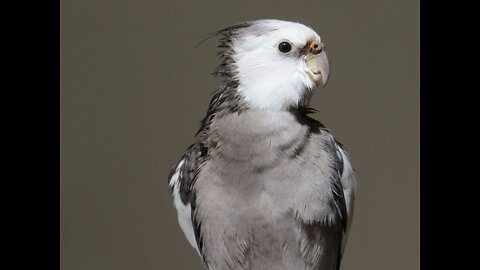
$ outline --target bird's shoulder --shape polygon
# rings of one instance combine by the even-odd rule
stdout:
[[[202,164],[205,160],[207,155],[207,149],[205,145],[201,143],[194,143],[186,150],[184,154],[179,161],[171,171],[168,178],[169,180],[169,186],[172,192],[174,192],[174,187],[178,184],[179,194],[181,199],[184,204],[190,203],[192,200],[191,195],[192,197],[191,187],[198,174],[198,170]]]

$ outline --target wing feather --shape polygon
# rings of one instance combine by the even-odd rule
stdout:
[[[353,218],[354,208],[354,203],[356,191],[356,179],[354,170],[352,166],[348,155],[344,148],[341,144],[338,144],[339,153],[342,160],[343,166],[341,177],[341,181],[345,200],[347,216],[346,225],[346,229],[345,234],[342,240],[342,247],[341,254],[343,255],[348,237]]]
[[[191,246],[196,250],[199,255],[203,258],[201,237],[199,231],[200,225],[195,218],[195,192],[192,188],[202,164],[205,160],[206,156],[206,148],[202,145],[197,143],[190,146],[179,162],[171,172],[169,176],[169,184],[174,200],[174,205],[178,214],[178,222]]]

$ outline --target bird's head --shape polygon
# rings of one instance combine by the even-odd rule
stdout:
[[[221,44],[219,47],[223,49],[219,54],[223,57],[223,61],[214,74],[224,76],[238,83],[237,90],[249,107],[258,109],[283,110],[297,106],[309,96],[317,86],[325,86],[329,76],[329,65],[324,45],[319,35],[309,27],[299,23],[276,20],[258,20],[231,26],[217,33],[224,35],[220,40]]]

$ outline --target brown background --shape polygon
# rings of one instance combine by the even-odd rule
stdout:
[[[194,47],[203,35],[235,23],[251,19],[274,18],[298,21],[312,26],[325,40],[331,64],[331,78],[327,87],[317,92],[311,104],[320,111],[314,116],[330,128],[338,139],[346,145],[356,168],[359,186],[355,217],[342,269],[391,270],[419,269],[419,4],[418,0],[280,1],[232,1],[70,0],[61,2],[61,266],[62,270],[129,269],[202,269],[202,263],[185,239],[177,223],[176,215],[167,186],[167,174],[192,141],[218,81],[210,76],[219,60],[214,56],[216,41],[211,40],[198,47]]]

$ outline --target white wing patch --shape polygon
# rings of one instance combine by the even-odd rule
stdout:
[[[179,178],[180,174],[180,170],[184,163],[184,160],[181,160],[170,180],[169,185],[171,187],[173,187],[174,204],[177,210],[178,216],[178,222],[191,246],[195,249],[200,256],[197,245],[192,223],[191,216],[191,206],[189,202],[186,206],[181,200],[179,192],[180,187]]]

